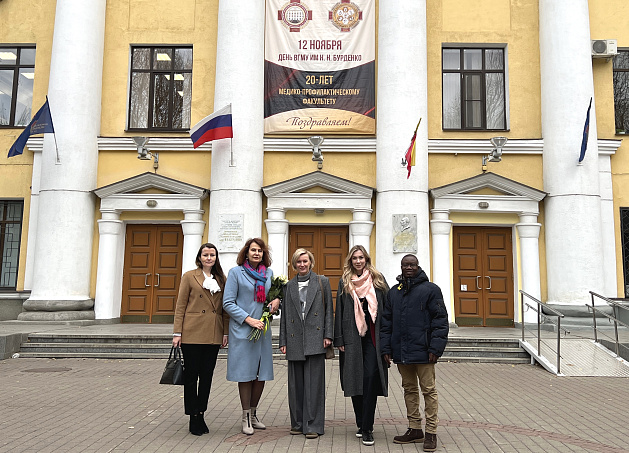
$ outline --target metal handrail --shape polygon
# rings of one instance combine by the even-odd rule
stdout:
[[[618,314],[617,309],[621,308],[629,311],[629,308],[614,301],[606,297],[592,291],[589,291],[591,297],[592,305],[585,304],[589,311],[591,310],[593,315],[594,341],[599,343],[596,319],[596,313],[598,312],[609,319],[614,322],[615,342],[615,352],[618,357],[619,355],[619,339],[618,326],[619,322],[623,326],[629,328],[629,325],[618,319]],[[613,311],[613,316],[611,316],[601,310],[596,308],[594,304],[594,299],[596,296],[606,302],[607,304],[612,305]]]
[[[557,318],[557,357],[556,362],[557,374],[560,374],[560,344],[561,322],[561,318],[564,318],[564,315],[558,311],[544,304],[536,298],[522,290],[519,290],[521,302],[522,317],[524,313],[524,305],[526,305],[537,312],[537,340],[538,338],[537,352],[538,356],[542,357],[541,348],[541,316],[549,316],[542,313],[542,308],[543,308],[553,313]],[[537,303],[537,308],[523,301],[525,296]],[[522,341],[525,342],[525,332],[524,321],[523,318],[521,323],[522,327]]]

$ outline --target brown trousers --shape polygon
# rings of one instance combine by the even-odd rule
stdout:
[[[398,364],[398,369],[402,378],[402,386],[404,390],[404,398],[407,411],[407,416],[409,423],[409,428],[416,429],[422,429],[421,422],[419,387],[424,397],[425,407],[424,409],[426,422],[425,431],[436,435],[438,423],[438,398],[435,381],[435,363],[428,364]]]

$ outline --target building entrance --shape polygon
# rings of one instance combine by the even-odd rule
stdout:
[[[303,248],[312,252],[315,257],[315,263],[314,272],[329,278],[334,304],[336,303],[336,296],[338,285],[343,273],[343,264],[349,250],[349,231],[348,227],[338,226],[322,226],[310,225],[306,226],[291,226],[289,232],[289,251],[288,255],[289,263],[289,279],[296,275],[290,264],[290,259],[297,248]]]
[[[128,225],[126,232],[124,269],[121,314],[121,323],[173,323],[174,314],[178,290],[181,277],[183,245],[183,233],[180,226],[170,225]]]
[[[470,326],[513,327],[514,321],[512,232],[511,228],[473,227],[453,227],[453,242],[455,322],[460,326]]]

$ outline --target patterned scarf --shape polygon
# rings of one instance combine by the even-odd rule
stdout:
[[[355,320],[359,334],[361,337],[365,335],[367,331],[365,316],[362,306],[359,299],[364,297],[367,301],[368,305],[368,310],[374,323],[376,319],[378,303],[372,279],[371,273],[365,270],[361,276],[352,275],[351,281],[354,288],[351,293],[354,301]]]
[[[243,266],[247,274],[256,280],[255,290],[256,294],[256,301],[259,303],[264,303],[266,300],[265,286],[266,282],[266,268],[261,262],[258,266],[258,270],[253,269],[246,259]]]

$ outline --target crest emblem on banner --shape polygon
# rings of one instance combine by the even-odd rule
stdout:
[[[350,32],[362,19],[362,12],[356,4],[347,0],[342,0],[333,7],[329,12],[329,20],[342,32]]]
[[[312,11],[308,9],[308,6],[298,0],[292,0],[283,6],[278,12],[278,20],[280,20],[284,26],[288,28],[290,32],[298,32],[309,23],[308,21],[312,20]]]

